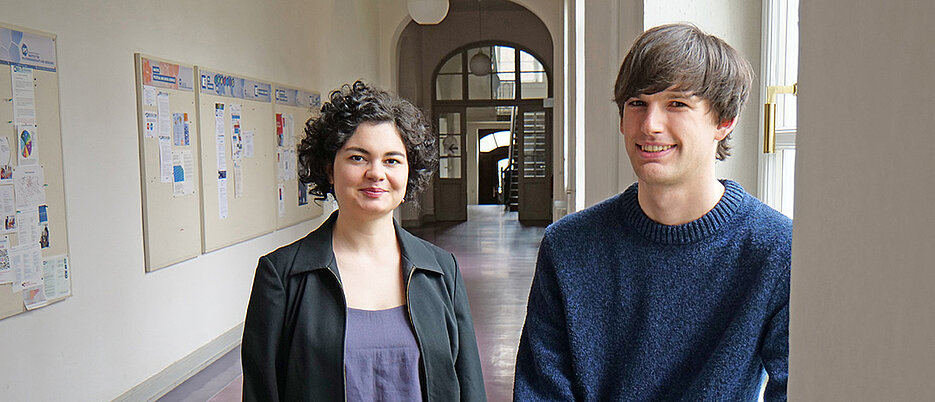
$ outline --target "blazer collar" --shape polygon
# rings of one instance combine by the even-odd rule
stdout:
[[[301,240],[297,251],[293,269],[290,275],[294,275],[322,269],[330,270],[340,281],[340,277],[333,251],[332,235],[339,211],[334,211],[329,218],[316,229]],[[434,255],[433,251],[428,248],[425,242],[404,229],[394,220],[395,231],[400,245],[403,263],[403,272],[404,280],[408,281],[411,269],[422,269],[443,274],[441,267]]]

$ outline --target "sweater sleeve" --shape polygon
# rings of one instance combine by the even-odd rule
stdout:
[[[771,311],[774,312],[767,324],[765,335],[760,351],[760,355],[768,375],[768,380],[764,395],[764,401],[787,401],[788,366],[789,345],[788,340],[790,273],[788,267],[773,291],[770,302]]]
[[[245,319],[242,346],[242,362],[244,382],[243,387],[243,401],[280,401],[277,366],[278,345],[284,322],[286,298],[281,278],[267,257],[261,257],[259,261]]]
[[[462,401],[486,401],[484,382],[469,303],[463,279],[457,266],[453,253],[451,256],[455,265],[455,278],[454,307],[458,328],[458,353],[455,367],[459,382]]]
[[[575,400],[572,381],[572,364],[561,293],[556,277],[547,234],[540,245],[536,269],[527,305],[527,313],[521,337],[517,356],[514,386],[514,401],[564,401]]]

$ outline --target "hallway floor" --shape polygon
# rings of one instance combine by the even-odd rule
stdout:
[[[526,301],[533,276],[538,246],[544,232],[544,227],[523,225],[519,222],[517,212],[506,212],[500,205],[476,205],[468,207],[468,221],[460,223],[440,223],[409,229],[413,233],[455,254],[468,291],[483,368],[488,399],[492,402],[511,401],[515,357],[525,314]],[[160,401],[224,402],[241,400],[242,378],[240,367],[240,348],[238,347],[163,397]]]

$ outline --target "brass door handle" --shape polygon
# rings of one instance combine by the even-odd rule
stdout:
[[[763,153],[775,153],[775,139],[776,135],[775,122],[776,104],[775,102],[777,94],[790,94],[797,95],[797,83],[790,86],[767,86],[767,101],[764,106],[764,142]]]

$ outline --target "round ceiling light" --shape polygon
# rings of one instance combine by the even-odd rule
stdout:
[[[449,0],[407,0],[409,14],[414,21],[422,25],[430,25],[437,24],[445,18],[449,9]]]
[[[482,52],[479,52],[470,58],[469,63],[469,71],[473,74],[477,76],[486,76],[492,72],[492,62],[490,56]]]

